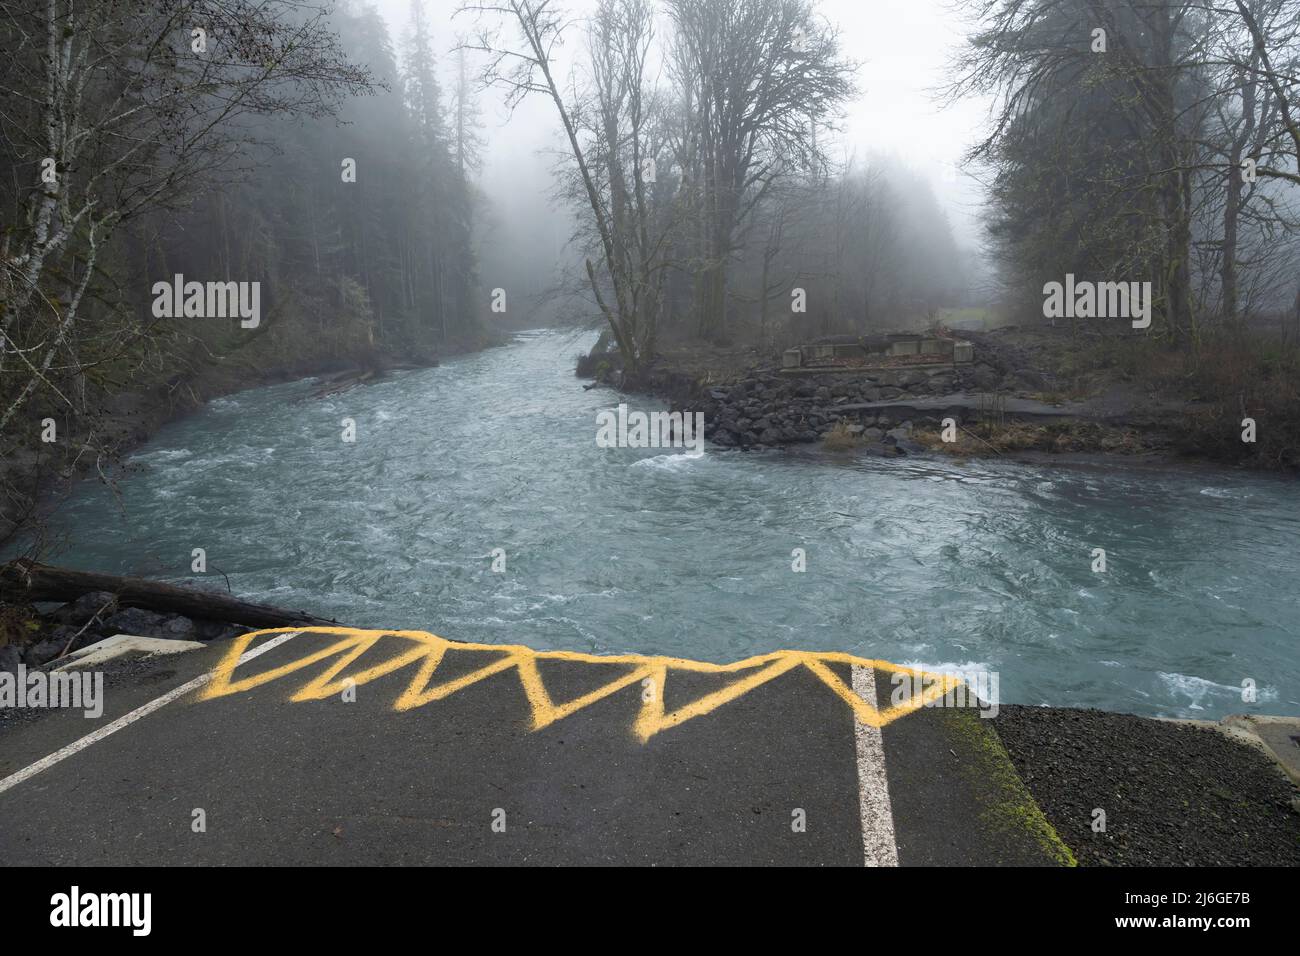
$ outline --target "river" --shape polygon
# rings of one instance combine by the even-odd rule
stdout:
[[[610,389],[583,390],[571,367],[592,337],[551,331],[524,333],[512,344],[313,401],[307,381],[255,389],[222,399],[161,431],[132,456],[117,498],[99,482],[83,481],[52,519],[52,530],[76,541],[53,559],[68,566],[188,581],[193,548],[206,550],[209,586],[229,586],[241,597],[319,613],[358,626],[422,628],[449,638],[601,653],[631,651],[725,662],[776,649],[841,650],[915,666],[995,670],[1003,703],[1091,706],[1143,714],[1211,718],[1241,711],[1300,715],[1300,496],[1295,482],[1237,472],[1124,465],[1054,466],[912,458],[858,460],[810,450],[685,454],[596,447],[596,413],[621,401]],[[1107,572],[1092,571],[1094,547],[1107,552]],[[1246,678],[1257,685],[1257,704],[1241,702]],[[342,441],[345,417],[356,422],[356,441]],[[792,571],[796,547],[806,552],[806,572]],[[497,548],[504,550],[504,572],[491,570]]]

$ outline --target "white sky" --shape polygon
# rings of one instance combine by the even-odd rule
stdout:
[[[976,212],[981,192],[971,179],[953,170],[967,148],[976,140],[987,119],[987,102],[966,101],[944,109],[933,92],[950,79],[949,58],[960,46],[966,29],[951,0],[817,0],[821,14],[840,28],[843,54],[859,62],[860,98],[848,107],[843,136],[845,154],[888,153],[908,163],[929,180],[948,214],[960,243],[973,247],[977,244]],[[559,144],[557,123],[548,103],[539,100],[521,108],[509,121],[496,93],[481,94],[487,144],[481,186],[502,208],[517,203],[532,211],[544,205],[549,187],[548,161],[537,153],[542,146]],[[443,59],[444,74],[449,74],[456,31],[468,32],[471,21],[466,17],[451,19],[457,0],[424,0]],[[409,19],[411,0],[372,0],[389,25],[395,44]],[[571,0],[565,5],[576,12],[589,5],[588,0]],[[570,50],[579,42],[576,28]]]

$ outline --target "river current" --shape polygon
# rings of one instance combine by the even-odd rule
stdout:
[[[571,368],[591,336],[548,331],[521,334],[512,344],[317,400],[308,381],[255,389],[221,399],[163,430],[133,455],[116,497],[100,483],[83,481],[53,517],[53,530],[77,542],[53,560],[76,567],[189,581],[192,549],[206,551],[208,586],[230,587],[238,596],[333,617],[356,626],[427,629],[448,638],[600,653],[632,651],[725,662],[776,649],[841,650],[919,667],[997,671],[1002,702],[1097,707],[1143,714],[1211,718],[1238,712],[1300,714],[1300,493],[1293,481],[1229,471],[1127,465],[1120,459],[1087,466],[919,458],[857,459],[812,450],[744,452],[706,448],[703,454],[596,447],[596,413],[628,400],[605,388],[583,391]],[[1106,550],[1106,573],[1092,571],[1095,548]],[[1242,683],[1254,681],[1257,703],[1243,703]],[[804,549],[806,572],[794,572],[795,549]],[[344,442],[345,418],[355,422],[356,441]]]

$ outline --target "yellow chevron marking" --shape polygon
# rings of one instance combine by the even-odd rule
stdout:
[[[244,692],[332,658],[337,658],[322,672],[305,683],[289,699],[296,702],[325,699],[340,694],[347,686],[359,686],[419,662],[411,681],[392,706],[395,711],[406,711],[444,698],[503,671],[515,669],[531,709],[533,731],[545,727],[629,686],[640,687],[642,704],[632,730],[643,743],[659,732],[706,714],[797,667],[805,667],[849,706],[859,723],[879,728],[940,698],[962,683],[958,677],[922,673],[896,664],[835,652],[779,651],[724,665],[678,658],[635,655],[604,656],[564,651],[537,651],[523,646],[457,643],[423,631],[366,630],[340,627],[263,629],[235,639],[199,699],[211,699]],[[873,701],[862,700],[827,664],[857,665],[926,679],[922,693],[912,695],[907,703],[880,710]],[[240,658],[256,639],[284,633],[335,635],[342,639],[271,670],[238,679],[234,676]],[[575,700],[556,703],[548,693],[538,668],[538,660],[630,666],[627,672]],[[735,681],[672,712],[664,712],[664,690],[671,671],[738,675]],[[486,653],[493,658],[478,669],[441,683],[431,683],[447,651]],[[385,638],[405,639],[409,644],[383,662],[344,677],[342,673]]]

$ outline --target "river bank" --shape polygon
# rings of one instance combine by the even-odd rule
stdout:
[[[1136,462],[1189,463],[1294,472],[1290,452],[1253,454],[1253,445],[1239,441],[1241,428],[1214,399],[1177,394],[1132,374],[1132,369],[1098,369],[1090,351],[1099,346],[1075,342],[1064,330],[1007,328],[988,333],[956,333],[974,344],[974,360],[961,364],[885,367],[793,373],[757,350],[665,349],[634,384],[625,381],[617,355],[584,356],[577,372],[612,386],[666,400],[675,408],[704,414],[706,436],[719,447],[745,450],[819,444],[830,450],[884,457],[931,453],[960,459],[1006,457],[1044,462],[1114,456]],[[1261,415],[1260,430],[1274,426]]]
[[[207,641],[230,638],[257,628],[297,626],[333,626],[339,622],[299,610],[293,611],[242,600],[227,591],[62,568],[24,559],[15,559],[0,565],[0,671],[13,672],[19,664],[32,668],[68,659],[68,655],[104,639],[122,637],[178,641]]]
[[[20,663],[29,670],[58,662],[62,658],[99,641],[121,634],[177,641],[210,641],[233,637],[252,629],[226,622],[175,614],[165,614],[120,604],[117,596],[109,592],[89,592],[76,600],[42,612],[30,604],[16,603],[0,598],[0,671],[16,673]]]

